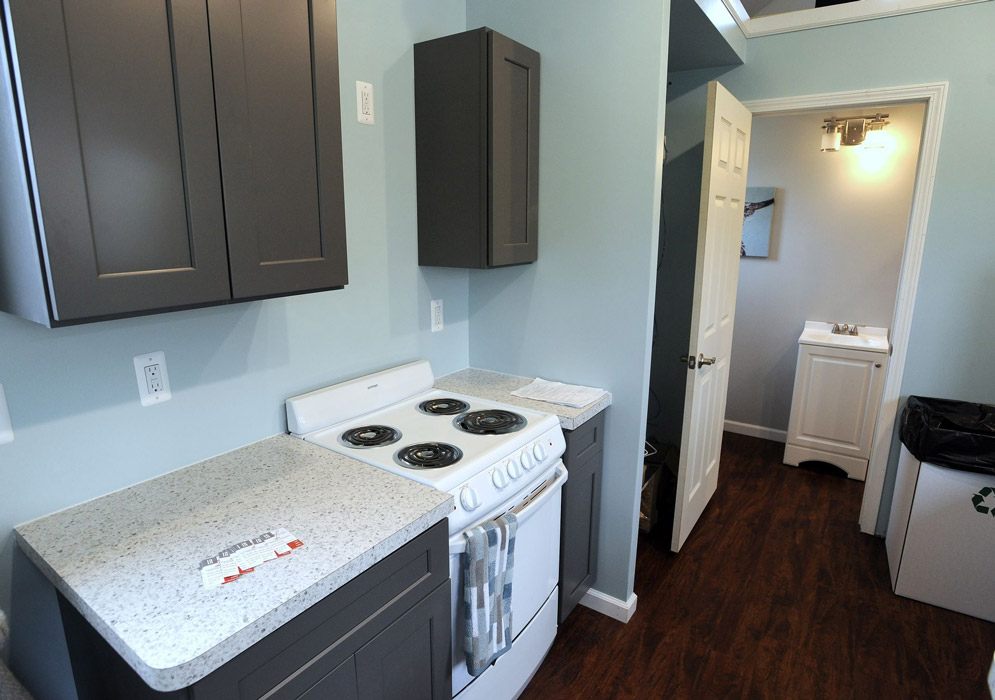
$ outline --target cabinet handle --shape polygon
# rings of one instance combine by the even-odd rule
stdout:
[[[874,363],[874,365],[875,368],[881,368],[882,366],[883,365],[879,362]]]

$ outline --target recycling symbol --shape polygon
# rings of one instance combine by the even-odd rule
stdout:
[[[986,500],[995,493],[995,487],[984,487],[977,493],[973,495],[972,502],[976,511],[982,514],[990,514],[995,517],[995,505],[985,505]]]

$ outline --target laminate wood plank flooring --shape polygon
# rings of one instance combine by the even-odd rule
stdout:
[[[860,534],[857,524],[863,484],[831,474],[783,466],[781,443],[726,433],[718,490],[679,556],[669,552],[669,534],[640,536],[635,585],[639,605],[632,620],[626,625],[579,606],[563,624],[549,654],[521,700],[660,698],[697,700],[745,698],[873,700],[987,700],[985,678],[995,650],[995,625],[892,594],[883,539]]]

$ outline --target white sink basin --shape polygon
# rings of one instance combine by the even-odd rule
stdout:
[[[873,352],[888,353],[890,348],[887,328],[863,326],[858,326],[858,335],[838,334],[832,333],[833,323],[814,321],[807,321],[804,329],[799,339],[799,343],[803,344],[866,350]]]

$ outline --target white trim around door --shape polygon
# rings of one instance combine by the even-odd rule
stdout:
[[[905,103],[925,103],[923,129],[911,213],[900,275],[898,293],[891,331],[892,354],[885,382],[881,407],[869,460],[859,521],[861,531],[870,534],[875,533],[899,401],[906,360],[938,157],[948,84],[943,82],[905,86],[748,101],[743,103],[755,116],[810,111],[818,109],[835,109]]]

